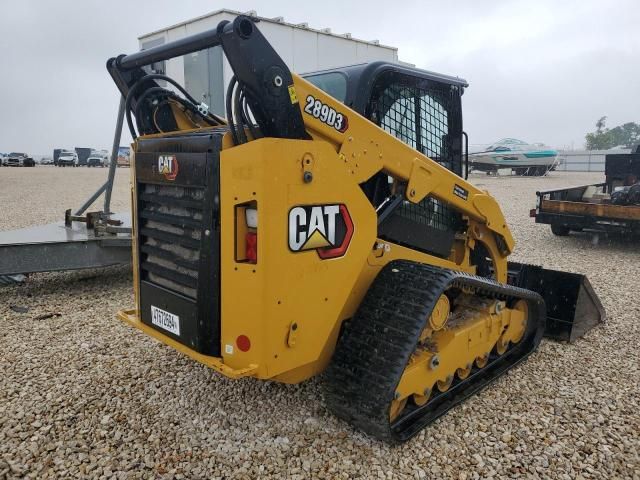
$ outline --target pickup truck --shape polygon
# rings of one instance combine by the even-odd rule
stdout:
[[[34,159],[25,153],[11,152],[6,158],[4,162],[5,166],[28,167],[35,167],[35,163]]]
[[[87,161],[87,167],[104,167],[109,165],[109,155],[105,152],[92,152]]]
[[[567,236],[570,232],[589,231],[609,233],[614,232],[625,234],[640,235],[640,144],[630,154],[610,154],[605,157],[605,182],[589,185],[576,186],[562,189],[548,190],[536,192],[536,208],[529,213],[537,223],[549,224],[554,235]]]
[[[68,150],[62,150],[59,155],[57,162],[57,166],[63,167],[68,166],[77,167],[79,163],[78,156],[76,152]]]

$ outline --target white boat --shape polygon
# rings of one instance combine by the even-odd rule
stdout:
[[[559,164],[557,151],[541,144],[530,144],[514,138],[505,138],[491,145],[482,151],[471,153],[469,157],[470,168],[490,173],[502,169],[510,169],[517,174],[526,175],[543,175],[552,170]]]

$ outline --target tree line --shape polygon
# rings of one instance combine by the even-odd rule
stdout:
[[[629,122],[610,129],[606,127],[606,121],[607,117],[603,115],[596,123],[596,130],[585,135],[587,150],[604,150],[619,146],[630,148],[640,142],[640,124],[633,122]]]

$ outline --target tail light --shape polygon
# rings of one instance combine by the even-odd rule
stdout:
[[[256,201],[245,204],[236,206],[236,262],[256,264],[258,259],[258,235],[257,231],[258,225],[258,215],[257,205]]]
[[[246,224],[249,230],[246,234],[245,241],[245,252],[246,260],[250,263],[257,263],[257,238],[258,216],[257,209],[253,208],[247,208],[245,211]]]
[[[246,260],[250,263],[257,263],[257,232],[247,232],[245,239],[245,252]]]

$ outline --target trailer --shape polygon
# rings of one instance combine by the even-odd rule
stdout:
[[[554,235],[565,236],[573,232],[586,231],[640,235],[640,144],[628,154],[610,154],[605,157],[605,182],[537,192],[536,207],[530,213],[537,223],[549,224]]]
[[[87,164],[88,158],[90,157],[93,150],[92,148],[79,147],[75,147],[75,151],[78,156],[78,165],[81,166],[86,166]]]

